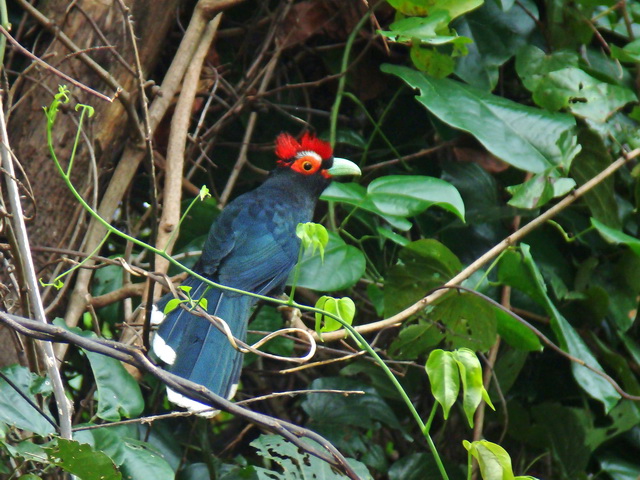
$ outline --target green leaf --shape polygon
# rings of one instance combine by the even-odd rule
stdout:
[[[351,325],[356,311],[355,304],[351,298],[345,297],[339,299],[328,296],[322,296],[316,303],[315,308],[321,309],[340,318],[349,325]],[[319,313],[315,313],[315,328],[316,332],[321,333],[335,331],[343,328],[343,324],[332,318]]]
[[[159,480],[175,480],[175,473],[171,467],[164,458],[147,443],[129,438],[124,439],[124,440],[124,450],[123,448],[124,459],[121,468],[124,478],[132,480],[146,480],[150,479]]]
[[[83,480],[120,480],[122,476],[111,459],[101,451],[97,451],[87,444],[82,444],[74,440],[69,440],[58,437],[56,446],[45,448],[47,453],[49,462],[72,474],[77,476]]]
[[[437,45],[447,43],[456,39],[457,35],[442,35],[442,32],[449,33],[447,26],[451,19],[445,11],[441,10],[427,17],[420,17],[416,16],[404,18],[394,22],[389,27],[389,31],[380,31],[379,33],[384,36],[402,42],[408,42],[415,41],[433,45]]]
[[[40,413],[27,403],[5,380],[0,378],[0,421],[6,424],[44,436],[49,435],[55,432],[53,426],[42,417]],[[43,378],[31,372],[25,367],[15,365],[1,369],[3,373],[26,395],[36,404],[40,404],[36,399],[35,394],[42,393],[46,396],[50,395],[51,389],[49,379],[45,380],[46,389],[41,389]],[[52,419],[48,409],[45,405],[44,412]]]
[[[463,393],[463,407],[470,427],[473,428],[473,418],[476,410],[482,400],[484,400],[490,408],[495,409],[483,384],[483,374],[481,365],[475,353],[471,349],[462,348],[452,352],[453,358],[457,364],[462,381]]]
[[[611,243],[627,245],[636,255],[640,256],[640,240],[625,233],[617,229],[609,227],[592,217],[591,223],[605,240]]]
[[[457,59],[457,64],[455,69],[456,75],[469,84],[487,91],[493,90],[498,82],[499,68],[512,57],[526,41],[536,25],[534,17],[538,18],[538,9],[535,3],[529,0],[521,1],[521,6],[514,8],[500,8],[495,1],[487,1],[478,9],[456,20],[452,25],[455,30],[459,35],[470,38],[474,41],[468,46],[468,54]]]
[[[144,401],[138,384],[118,360],[96,353],[83,350],[89,360],[97,384],[98,417],[110,421],[119,421],[122,417],[131,418],[139,416],[144,408]]]
[[[297,224],[296,234],[301,240],[302,245],[305,250],[311,250],[312,255],[317,250],[319,251],[321,260],[324,260],[324,252],[329,240],[328,232],[323,225],[311,222]]]
[[[440,349],[436,349],[431,352],[425,366],[430,381],[432,394],[437,402],[442,406],[444,420],[448,418],[450,409],[454,404],[458,396],[460,388],[460,374],[458,365],[452,352],[447,352]]]
[[[341,377],[326,377],[313,380],[308,388],[312,390],[319,390],[323,389],[338,390],[364,391],[365,395],[345,395],[329,393],[319,393],[307,395],[301,405],[304,410],[310,418],[310,427],[314,430],[332,431],[353,427],[368,429],[378,428],[380,422],[394,429],[400,429],[401,426],[391,407],[380,395],[376,389],[357,380]]]
[[[123,286],[123,276],[121,266],[117,265],[108,265],[95,271],[92,282],[91,295],[98,296],[117,290]],[[111,326],[121,321],[123,314],[122,302],[116,302],[97,310],[98,315],[102,322],[108,322]]]
[[[211,197],[210,191],[206,185],[203,185],[200,190],[199,195],[200,201],[204,201],[206,199]]]
[[[482,5],[483,0],[388,0],[388,3],[404,15],[411,16],[424,16],[436,14],[439,11],[446,12],[449,17],[453,19]]]
[[[434,346],[438,344],[445,338],[445,334],[434,321],[433,323],[421,323],[404,327],[400,332],[389,348],[389,355],[395,359],[404,360],[414,360],[421,355],[431,350]]]
[[[534,173],[539,173],[560,163],[566,156],[559,145],[560,138],[575,129],[575,119],[568,114],[553,113],[520,104],[449,79],[435,79],[407,67],[385,64],[381,68],[383,72],[391,73],[400,77],[410,86],[421,90],[417,100],[442,121],[454,127],[467,132],[477,138],[487,150],[510,165]],[[453,103],[457,108],[450,108]]]
[[[589,119],[597,123],[603,123],[616,111],[628,103],[638,100],[634,92],[623,86],[610,84],[597,79],[576,66],[563,66],[557,58],[552,61],[547,58],[543,52],[535,47],[530,46],[521,51],[521,58],[517,63],[518,72],[523,79],[526,87],[532,92],[534,101],[542,107],[552,111],[568,108],[571,112],[578,116]],[[560,58],[573,62],[574,56],[565,56]],[[540,65],[547,67],[542,72],[535,67]]]
[[[541,351],[543,347],[539,338],[531,330],[507,313],[500,309],[495,308],[494,311],[496,315],[498,333],[503,340],[516,349],[526,351]]]
[[[417,69],[430,75],[436,78],[444,78],[450,75],[454,70],[454,61],[451,56],[441,53],[435,48],[424,47],[419,44],[413,44],[410,50],[410,57],[414,65]]]
[[[473,295],[464,295],[452,294],[437,302],[430,316],[431,321],[443,323],[447,343],[453,348],[469,348],[475,351],[486,351],[496,342],[497,324],[494,309],[482,299]]]
[[[457,189],[447,182],[436,178],[421,176],[396,176],[392,175],[378,178],[369,184],[367,191],[367,198],[383,213],[396,216],[415,216],[433,205],[437,205],[453,213],[464,221],[465,208],[461,197]]]
[[[576,331],[558,310],[548,296],[544,280],[530,252],[528,244],[520,244],[521,256],[507,253],[501,259],[498,275],[501,283],[520,289],[545,309],[551,320],[551,326],[561,347],[590,366],[599,370],[604,371],[591,351]],[[607,412],[611,410],[621,398],[610,383],[600,376],[572,361],[571,366],[574,378],[583,390],[592,397],[603,403]]]
[[[599,455],[600,468],[612,478],[616,480],[637,480],[638,476],[638,465],[637,461],[630,461],[622,458],[613,452],[607,452],[600,456]]]
[[[517,208],[528,209],[534,209],[542,206],[552,199],[567,194],[575,185],[575,180],[567,178],[559,178],[555,175],[549,175],[545,172],[534,175],[531,179],[520,185],[510,186],[505,189],[513,196],[508,202],[509,205]]]
[[[464,439],[463,445],[478,462],[483,480],[515,480],[512,468],[510,456],[501,446],[484,440],[471,443]]]
[[[302,450],[278,435],[262,435],[249,444],[256,448],[258,455],[278,465],[282,473],[274,469],[266,469],[259,467],[255,467],[259,479],[270,480],[284,480],[309,479],[316,478],[330,480],[344,480],[344,475],[333,470],[328,463]],[[362,480],[373,480],[364,464],[349,458],[348,462]],[[318,447],[314,442],[304,439],[305,443]]]
[[[355,183],[345,183],[333,182],[323,193],[320,198],[326,201],[331,201],[344,203],[377,214],[395,228],[401,231],[407,231],[412,227],[412,223],[400,216],[392,215],[388,215],[382,212],[375,206],[364,187]]]
[[[611,57],[617,59],[621,60],[623,62],[640,63],[640,39],[636,39],[626,45],[622,48],[616,46],[612,44],[610,47],[611,51]]]
[[[461,270],[461,264],[457,257],[444,245],[434,239],[422,239],[409,244],[399,252],[399,263],[388,269],[384,291],[384,298],[385,316],[388,317],[400,311],[421,298],[430,290],[445,283]]]
[[[124,441],[120,433],[113,428],[95,428],[88,430],[82,430],[74,432],[73,439],[83,444],[89,444],[95,451],[104,452],[118,467],[124,462]],[[93,426],[93,424],[86,424],[86,426]]]
[[[297,286],[320,291],[333,291],[342,290],[352,286],[362,277],[365,271],[366,264],[364,256],[358,248],[348,245],[337,234],[329,232],[329,241],[325,250],[324,262],[319,254],[312,254],[306,251],[300,264],[300,271]],[[290,276],[289,283],[293,280]]]
[[[172,298],[174,299],[169,300],[165,306],[162,312],[166,315],[172,311],[179,307],[180,304],[184,302],[184,300],[176,298]]]
[[[579,132],[579,141],[582,146],[581,152],[576,157],[571,168],[571,175],[580,186],[585,183],[603,170],[612,163],[610,154],[599,135],[588,129],[584,129]],[[614,177],[610,176],[601,182],[582,197],[593,217],[609,227],[620,229],[621,223],[614,188]]]
[[[411,453],[395,462],[388,471],[388,476],[389,480],[416,480],[435,479],[441,476],[437,465],[432,455],[422,452],[418,453]]]

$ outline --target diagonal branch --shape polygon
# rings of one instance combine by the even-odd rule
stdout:
[[[609,177],[631,160],[640,156],[640,147],[619,158],[602,171],[580,187],[576,189],[555,205],[504,239],[468,266],[448,282],[444,286],[452,286],[460,284],[469,277],[508,248],[521,240],[527,235],[557,215],[578,199]],[[428,295],[404,310],[386,319],[355,327],[356,331],[362,334],[374,332],[403,322],[438,299],[445,294],[446,290],[440,290]],[[337,331],[323,334],[322,340],[326,342],[343,339],[347,333],[342,329]]]
[[[282,436],[302,450],[321,459],[339,470],[353,480],[359,480],[358,476],[343,456],[328,440],[312,431],[291,423],[249,410],[214,394],[203,386],[174,375],[153,364],[138,348],[109,340],[88,338],[78,335],[60,327],[13,315],[0,311],[0,322],[21,333],[42,340],[69,343],[90,351],[111,357],[134,366],[140,370],[150,374],[181,394],[198,401],[238,416],[264,429]],[[300,440],[304,438],[312,440],[322,448],[318,448]]]

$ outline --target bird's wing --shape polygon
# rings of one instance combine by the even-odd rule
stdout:
[[[257,202],[250,194],[237,200],[225,208],[212,227],[196,270],[224,285],[256,293],[266,294],[283,285],[297,260],[299,245],[299,241],[295,234],[295,213],[273,205],[269,200]]]

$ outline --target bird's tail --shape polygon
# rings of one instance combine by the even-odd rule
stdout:
[[[169,295],[159,301],[151,323],[160,324],[153,341],[153,349],[158,358],[167,364],[167,370],[181,377],[202,385],[218,395],[227,398],[233,397],[240,377],[243,355],[233,348],[227,336],[219,330],[209,320],[191,313],[180,306],[164,316],[161,312],[166,304],[173,296]],[[207,298],[207,313],[223,319],[228,325],[233,336],[243,341],[246,337],[247,323],[253,298],[212,288],[207,289],[206,283],[192,277],[182,284],[191,287],[189,295],[194,302],[198,302],[200,298]],[[171,402],[195,412],[210,408],[168,388],[168,397]]]

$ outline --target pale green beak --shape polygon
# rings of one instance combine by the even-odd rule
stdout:
[[[326,170],[332,177],[337,176],[344,176],[348,175],[353,176],[360,176],[361,172],[360,168],[353,162],[344,158],[334,157],[333,160],[333,165],[330,169]]]

